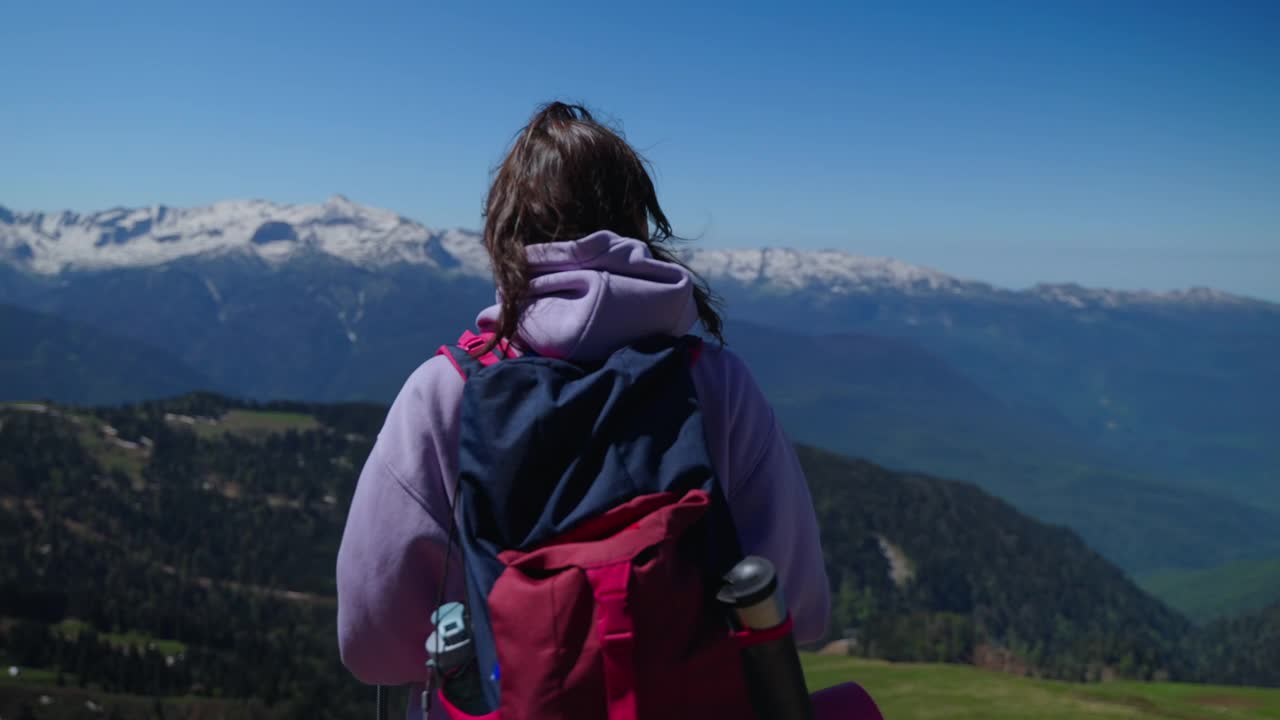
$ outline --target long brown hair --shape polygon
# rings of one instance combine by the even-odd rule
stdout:
[[[723,344],[722,321],[717,310],[719,303],[703,279],[678,260],[669,247],[675,238],[670,223],[661,208],[644,159],[615,131],[596,120],[586,108],[554,101],[538,108],[498,169],[486,199],[483,239],[501,297],[497,337],[516,340],[521,313],[527,300],[530,282],[525,247],[532,244],[577,240],[602,229],[645,242],[655,259],[680,265],[688,270],[694,285],[693,293],[699,319],[707,334]]]

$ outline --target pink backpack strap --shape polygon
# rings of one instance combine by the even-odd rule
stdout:
[[[477,334],[467,329],[460,337],[455,346],[443,345],[437,351],[436,355],[445,355],[465,381],[473,371],[496,364],[502,360],[516,355],[506,339],[500,339],[489,351],[484,350],[496,335],[489,332]]]
[[[628,587],[631,569],[631,558],[601,566],[586,568],[586,574],[597,604],[597,637],[602,650],[605,688],[608,720],[637,720],[636,675],[634,660],[634,620],[628,607]]]
[[[689,362],[690,366],[695,365],[701,356],[704,344],[704,341],[700,338],[694,337],[689,352]]]

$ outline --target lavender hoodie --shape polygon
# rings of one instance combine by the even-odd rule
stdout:
[[[412,373],[396,398],[358,481],[337,559],[338,636],[342,662],[365,683],[392,685],[421,683],[425,677],[425,643],[443,572],[450,502],[455,489],[462,380],[445,357],[433,357]],[[826,629],[830,598],[812,500],[794,451],[746,366],[730,350],[708,344],[692,370],[712,463],[725,492],[745,551],[766,556],[778,567],[785,599],[793,611],[798,642],[815,641]],[[690,331],[697,320],[691,279],[682,267],[655,260],[644,243],[601,231],[578,241],[529,246],[527,254],[531,275],[531,303],[522,320],[521,338],[539,355],[585,361],[600,359],[627,342],[658,333],[681,335]],[[463,599],[459,557],[455,550],[445,597]],[[481,311],[477,324],[482,331],[495,329],[498,306]]]

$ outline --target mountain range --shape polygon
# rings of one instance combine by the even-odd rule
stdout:
[[[309,253],[326,255],[368,270],[400,264],[414,264],[488,280],[488,263],[477,232],[458,229],[438,231],[390,211],[358,204],[337,194],[319,205],[284,205],[261,200],[227,201],[196,208],[176,208],[160,205],[144,208],[117,208],[85,214],[74,212],[19,212],[0,205],[0,255],[9,266],[46,276],[69,272],[157,266],[185,258],[242,253],[276,265]],[[1204,287],[1169,292],[1123,291],[1085,288],[1077,285],[1043,284],[1026,291],[1007,290],[984,283],[956,278],[934,270],[888,258],[863,257],[837,250],[801,251],[782,248],[711,250],[685,248],[680,254],[699,274],[781,294],[817,289],[832,298],[892,290],[912,297],[943,296],[1046,302],[1073,308],[1141,306],[1154,307],[1244,308],[1275,313],[1277,305]]]
[[[154,395],[176,395],[198,387],[211,387],[213,382],[198,372],[190,369],[175,356],[85,324],[12,306],[0,305],[0,361],[0,397],[10,398],[21,397],[90,404],[118,403]],[[145,374],[138,371],[141,367],[149,370]]]
[[[1090,544],[1131,571],[1211,567],[1225,562],[1280,555],[1280,346],[1280,305],[1201,288],[1163,294],[1044,284],[1027,290],[1002,289],[900,262],[839,252],[778,249],[712,250],[684,246],[679,252],[726,299],[729,345],[745,357],[796,438],[890,466],[975,482],[1043,520],[1075,527]],[[204,388],[256,399],[388,402],[411,370],[470,325],[494,294],[478,234],[460,229],[440,230],[336,196],[317,206],[289,206],[260,201],[225,202],[202,208],[122,208],[88,214],[19,212],[0,208],[0,303],[101,333],[77,338],[77,358],[105,357],[97,366],[128,390],[110,401],[172,395],[176,387],[159,379],[175,373]],[[31,366],[30,340],[0,349],[0,363]],[[145,350],[135,361],[108,362],[130,343]],[[37,394],[71,402],[94,402],[95,396],[47,392]],[[1,386],[10,397],[31,397],[14,384]]]

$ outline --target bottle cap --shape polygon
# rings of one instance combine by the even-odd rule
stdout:
[[[774,595],[777,589],[777,578],[775,569],[767,559],[757,556],[748,556],[732,568],[724,577],[725,584],[717,595],[720,602],[739,608],[750,607],[758,604]]]

